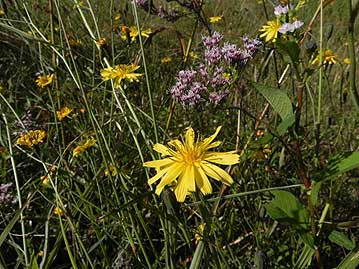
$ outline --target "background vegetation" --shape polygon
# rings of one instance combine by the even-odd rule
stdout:
[[[217,31],[223,34],[224,41],[242,46],[242,36],[257,38],[261,26],[274,19],[273,8],[279,4],[275,1],[215,0],[142,1],[116,0],[99,1],[57,0],[19,1],[1,0],[0,8],[0,184],[0,268],[355,268],[359,263],[358,237],[359,173],[359,133],[356,58],[358,47],[355,19],[358,11],[358,1],[300,1],[304,4],[295,15],[305,24],[289,38],[281,37],[275,42],[264,42],[257,54],[245,67],[235,71],[238,76],[227,99],[217,105],[183,106],[173,100],[169,90],[174,84],[178,71],[196,66],[203,57],[202,37]],[[205,196],[195,193],[189,196],[184,203],[178,203],[168,187],[158,197],[146,182],[155,172],[143,167],[144,162],[159,158],[152,146],[158,142],[163,144],[183,134],[188,126],[207,138],[220,125],[221,151],[237,150],[241,162],[226,169],[235,181],[230,187],[212,180],[213,193]],[[142,66],[136,72],[143,74],[139,82],[124,81],[120,90],[101,78],[101,70],[110,66],[132,63]],[[47,136],[30,147],[20,143],[18,139],[32,130],[44,130]],[[313,59],[326,60],[317,53],[330,49],[336,60],[322,64],[313,64]],[[54,80],[47,84],[36,82],[40,75],[52,75]],[[214,16],[221,16],[218,22],[210,23]],[[296,7],[299,1],[288,1]]]

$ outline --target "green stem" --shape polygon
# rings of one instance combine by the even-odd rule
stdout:
[[[356,18],[358,14],[359,6],[359,1],[357,0],[348,0],[349,8],[349,17],[348,30],[349,44],[348,48],[349,52],[349,56],[351,61],[350,69],[349,82],[349,91],[354,105],[357,111],[359,112],[359,95],[356,86],[356,65],[355,48],[355,44],[354,33],[355,29],[354,27]]]

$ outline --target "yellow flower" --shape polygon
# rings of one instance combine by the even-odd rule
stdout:
[[[50,182],[49,176],[47,175],[43,176],[41,176],[40,179],[41,182],[44,186],[48,186]]]
[[[189,53],[189,56],[193,59],[197,59],[198,57],[198,55],[192,51]]]
[[[106,43],[106,38],[100,38],[100,39],[96,41],[96,44],[100,47],[104,46]]]
[[[325,53],[318,53],[314,60],[310,63],[314,65],[316,65],[315,64],[319,66],[321,65],[320,60],[322,57],[322,63],[323,65],[332,64],[336,64],[337,60],[337,56],[331,51],[333,50],[328,49],[323,52]]]
[[[59,121],[61,121],[72,112],[72,109],[66,106],[62,108],[58,111],[56,111],[57,119],[58,117]]]
[[[233,183],[233,179],[227,172],[214,164],[227,165],[232,165],[239,162],[239,155],[235,151],[225,152],[214,152],[209,150],[219,146],[221,142],[212,142],[216,137],[222,127],[218,127],[213,135],[202,140],[198,139],[195,143],[195,136],[194,131],[191,127],[186,131],[185,138],[181,141],[177,139],[173,140],[168,143],[169,147],[158,143],[154,145],[154,150],[161,153],[161,157],[167,157],[163,159],[145,162],[143,166],[147,167],[156,168],[157,174],[148,180],[148,184],[152,184],[161,178],[163,178],[156,188],[156,194],[159,195],[165,186],[169,185],[173,187],[176,198],[179,202],[183,202],[186,196],[191,192],[195,192],[197,187],[204,195],[212,193],[212,186],[208,179],[208,176],[225,184],[229,185]]]
[[[119,13],[118,12],[114,18],[115,21],[117,21],[121,20],[121,14]]]
[[[195,233],[195,237],[196,241],[200,241],[203,237],[203,234],[206,223],[201,223],[198,227],[198,233]]]
[[[124,40],[126,40],[128,36],[129,36],[132,42],[138,37],[139,33],[138,28],[135,26],[128,27],[126,26],[122,26],[121,29],[121,38]],[[145,30],[141,30],[141,36],[148,38],[152,32],[153,31],[149,28]]]
[[[47,85],[51,84],[54,78],[54,74],[50,74],[52,75],[39,75],[36,80],[37,86],[41,87],[42,88],[46,87]]]
[[[96,142],[96,140],[92,137],[91,137],[88,139],[83,143],[81,143],[73,149],[73,157],[75,157],[86,150],[87,149],[93,146]]]
[[[165,57],[161,59],[161,63],[168,63],[172,61],[172,58],[167,56],[168,57]]]
[[[117,175],[117,170],[115,166],[111,164],[108,166],[108,169],[105,169],[104,174],[105,172],[105,176],[110,176],[108,175],[115,176]]]
[[[351,59],[349,58],[344,58],[343,63],[349,65],[351,64]]]
[[[110,67],[102,69],[101,72],[102,80],[105,81],[112,79],[114,79],[114,87],[117,88],[119,87],[122,80],[126,79],[131,82],[135,81],[137,82],[139,81],[139,77],[143,75],[142,74],[134,73],[140,67],[134,64],[127,65],[125,64],[120,64],[122,65],[117,65],[114,67]]]
[[[82,41],[78,39],[70,38],[69,41],[69,45],[73,48],[78,48],[82,46],[83,44],[83,42]]]
[[[0,16],[4,16],[5,14],[4,10],[2,9],[0,9]]]
[[[275,42],[276,39],[278,35],[279,30],[281,26],[280,22],[278,21],[268,21],[266,25],[263,25],[261,29],[258,31],[263,32],[260,36],[261,37],[265,37],[265,42],[267,42],[271,41]]]
[[[6,87],[4,85],[0,84],[0,93],[4,93],[6,91]]]
[[[64,211],[60,208],[59,207],[55,207],[53,211],[54,214],[56,215],[60,215],[60,216],[64,215]]]
[[[215,23],[221,21],[223,17],[224,16],[213,16],[209,18],[209,22],[211,23]]]
[[[43,142],[43,141],[46,136],[46,132],[42,130],[32,130],[27,133],[22,135],[17,139],[16,144],[30,147],[30,148],[34,146],[32,145],[36,145]]]

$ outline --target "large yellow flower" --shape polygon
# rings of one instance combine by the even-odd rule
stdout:
[[[279,30],[281,26],[280,22],[276,20],[274,21],[268,21],[266,25],[263,25],[261,29],[258,31],[263,32],[260,36],[261,37],[265,37],[265,42],[267,42],[271,41],[275,42],[276,39],[278,35]]]
[[[167,185],[171,186],[174,190],[176,198],[179,202],[184,202],[186,195],[190,192],[195,192],[197,187],[204,195],[212,193],[212,187],[208,179],[210,177],[223,183],[229,185],[233,183],[232,177],[224,170],[214,164],[227,165],[232,165],[239,162],[239,155],[235,151],[225,152],[214,152],[209,150],[219,146],[221,143],[220,141],[212,142],[216,137],[222,127],[218,127],[215,133],[209,137],[195,142],[195,136],[194,131],[191,127],[186,131],[185,138],[181,141],[177,139],[173,140],[168,143],[169,147],[159,144],[154,144],[154,150],[161,153],[161,157],[167,157],[163,159],[145,162],[143,166],[147,167],[156,168],[157,174],[148,180],[148,184],[152,184],[161,178],[162,179],[156,188],[156,194],[158,195],[162,192],[163,188]]]
[[[117,88],[119,87],[122,80],[126,79],[131,82],[135,81],[137,82],[139,81],[139,77],[143,75],[144,74],[134,73],[140,67],[134,64],[127,65],[125,64],[120,64],[122,65],[117,65],[114,67],[110,67],[102,69],[101,72],[102,80],[106,81],[110,79],[114,79],[114,87]]]

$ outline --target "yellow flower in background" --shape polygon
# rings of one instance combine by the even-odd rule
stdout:
[[[215,23],[221,21],[223,18],[223,16],[213,16],[209,18],[209,22],[211,23]]]
[[[130,82],[136,81],[137,82],[139,81],[139,77],[140,77],[144,74],[134,73],[137,69],[141,68],[140,67],[134,64],[127,65],[125,64],[120,64],[122,65],[117,65],[114,67],[110,67],[102,69],[101,72],[102,80],[105,81],[112,79],[114,79],[114,87],[117,88],[119,87],[122,80],[125,79],[129,81]]]
[[[56,111],[57,119],[58,117],[59,121],[61,121],[73,111],[72,109],[66,106],[62,108],[58,111]]]
[[[0,93],[2,93],[6,91],[7,89],[4,85],[0,84]]]
[[[43,176],[41,176],[40,179],[41,182],[44,186],[48,186],[50,182],[49,176],[47,175]]]
[[[59,207],[55,207],[53,211],[54,214],[56,215],[60,215],[60,216],[64,215],[64,211],[60,208]]]
[[[280,4],[282,5],[286,5],[290,4],[290,0],[279,0]]]
[[[168,63],[172,61],[172,58],[167,56],[168,57],[165,57],[161,59],[161,63]]]
[[[100,39],[96,41],[96,44],[100,47],[104,46],[106,43],[106,38],[100,38]]]
[[[35,82],[36,82],[38,87],[42,88],[46,87],[46,86],[51,84],[54,78],[54,74],[50,74],[52,75],[39,75],[36,80]]]
[[[343,63],[349,65],[351,64],[351,59],[349,58],[344,58]]]
[[[5,11],[2,9],[0,9],[0,16],[4,16],[5,15]]]
[[[218,127],[213,135],[202,140],[200,139],[195,140],[194,130],[190,127],[186,132],[185,136],[181,141],[177,139],[168,142],[169,147],[158,143],[154,145],[154,150],[161,154],[164,159],[145,162],[143,166],[157,169],[157,174],[148,180],[148,184],[153,184],[161,178],[162,179],[155,189],[158,196],[166,185],[173,187],[176,198],[179,202],[183,202],[186,196],[191,192],[195,192],[197,187],[204,195],[212,193],[212,187],[208,177],[215,179],[229,185],[233,183],[232,177],[224,170],[215,164],[226,165],[233,165],[239,162],[239,155],[235,151],[225,152],[214,152],[209,150],[217,147],[222,143],[218,141],[212,143],[222,127]]]
[[[108,169],[106,168],[104,172],[105,174],[105,176],[110,176],[108,175],[115,176],[118,174],[117,170],[115,166],[111,164],[109,164]]]
[[[203,234],[206,223],[201,223],[198,227],[198,233],[195,233],[195,237],[196,241],[200,241],[203,237]]]
[[[121,29],[121,37],[124,41],[125,40],[129,37],[131,40],[131,42],[135,41],[139,34],[138,28],[135,26],[128,27],[126,26],[122,26]],[[142,30],[141,31],[141,36],[148,38],[152,32],[152,31],[149,27],[148,29]]]
[[[327,65],[327,64],[331,65],[332,64],[336,64],[337,62],[337,56],[331,51],[333,50],[328,49],[323,52],[325,53],[318,53],[317,55],[311,63],[311,64],[320,66],[321,65],[320,60],[322,57],[322,64]]]
[[[31,148],[35,145],[42,143],[44,139],[46,136],[46,132],[42,130],[31,130],[25,134],[22,135],[17,139],[16,144],[24,146],[27,146]]]
[[[197,59],[198,57],[198,55],[192,51],[189,53],[189,56],[193,59]]]
[[[73,48],[78,48],[82,46],[83,44],[83,42],[79,39],[69,38],[69,42],[68,40],[70,46]]]
[[[260,36],[261,37],[265,38],[265,42],[267,42],[271,41],[275,42],[276,39],[278,35],[279,30],[281,26],[280,22],[278,21],[268,21],[267,24],[262,26],[262,28],[258,31],[263,32]]]
[[[73,157],[75,157],[83,152],[87,149],[93,146],[96,142],[96,141],[93,137],[89,137],[85,142],[81,143],[73,149]]]
[[[117,13],[114,18],[115,21],[117,21],[121,20],[121,14],[119,13]]]

